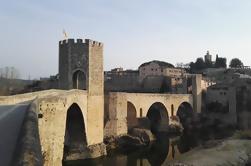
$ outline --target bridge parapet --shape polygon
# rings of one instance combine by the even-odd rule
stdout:
[[[50,89],[52,90],[48,90],[35,92],[20,94],[9,96],[0,96],[0,105],[10,105],[19,103],[27,101],[33,100],[37,98],[45,97],[51,95],[60,95],[58,94],[66,92],[63,90]]]
[[[147,112],[153,103],[159,102],[163,104],[166,108],[168,112],[169,117],[172,115],[176,115],[177,110],[181,103],[186,102],[191,104],[192,107],[193,105],[193,96],[190,94],[160,94],[142,93],[127,93],[127,101],[130,101],[135,106],[137,113],[137,117],[143,116],[144,117],[146,116]],[[172,112],[173,109],[173,114]]]

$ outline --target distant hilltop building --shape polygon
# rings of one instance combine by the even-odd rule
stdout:
[[[208,63],[212,63],[212,54],[211,56],[208,50],[206,54],[204,57],[204,61],[207,63],[210,62]]]
[[[145,78],[149,76],[164,76],[178,78],[176,77],[181,77],[185,72],[185,70],[180,68],[176,68],[171,64],[166,62],[154,60],[149,62],[144,63],[139,66],[139,78],[141,82],[144,78]]]
[[[123,68],[121,67],[117,68],[115,68],[110,71],[112,72],[119,72],[123,71]]]
[[[212,59],[213,56],[209,53],[211,52],[207,51],[206,55],[204,57],[204,62],[208,64],[215,64],[218,58],[219,58],[218,54],[216,54],[216,58],[214,62]]]
[[[216,68],[221,68],[221,67],[225,68],[227,67],[226,65],[227,59],[222,57],[219,57],[217,53],[216,56],[215,61],[212,60],[212,56],[209,52],[208,50],[206,54],[204,57],[204,61],[206,65],[210,65],[206,67],[209,68],[213,68],[211,67]]]
[[[143,92],[153,92],[158,93],[156,92],[167,93],[182,93],[184,88],[185,88],[184,83],[187,74],[185,69],[179,68],[175,68],[172,64],[162,61],[155,60],[147,62],[140,65],[137,70],[125,70],[121,67],[110,70],[105,72],[105,90],[110,91]]]

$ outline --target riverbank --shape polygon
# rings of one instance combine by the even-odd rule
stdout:
[[[251,164],[251,140],[236,139],[232,138],[230,139],[224,140],[211,142],[212,146],[210,146],[208,142],[203,146],[198,147],[182,155],[177,159],[173,160],[172,162],[168,161],[164,161],[163,165],[175,165],[179,163],[180,165],[207,166],[222,166],[237,165],[244,166],[250,164]]]

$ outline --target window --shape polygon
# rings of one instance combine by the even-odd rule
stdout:
[[[140,117],[143,117],[143,111],[141,107],[140,110]]]

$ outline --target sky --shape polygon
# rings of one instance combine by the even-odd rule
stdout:
[[[9,1],[0,0],[0,67],[11,66],[15,66],[21,74],[22,78],[26,79],[30,76],[32,78],[47,77],[58,73],[58,41],[63,40],[63,28],[67,33],[70,38],[88,38],[99,41],[104,43],[104,69],[109,70],[116,67],[122,67],[126,69],[137,69],[139,65],[146,61],[155,60],[162,60],[174,64],[181,62],[186,63],[196,60],[197,57],[203,57],[208,49],[214,58],[217,53],[221,57],[226,57],[228,62],[233,58],[240,58],[245,65],[251,65],[251,0],[70,0],[7,0]]]

